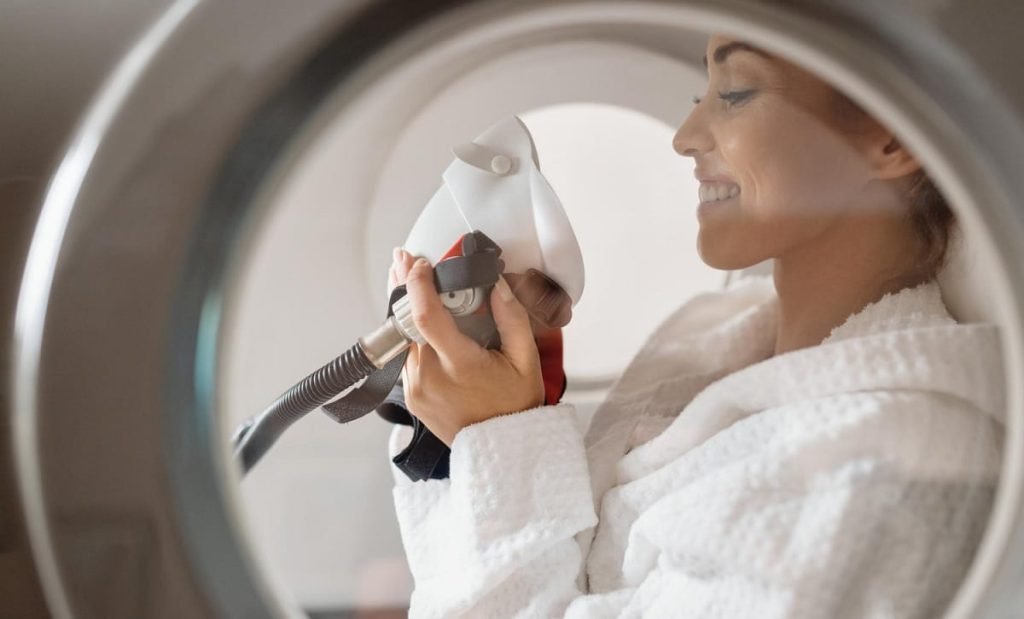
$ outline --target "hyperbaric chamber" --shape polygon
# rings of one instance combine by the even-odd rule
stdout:
[[[281,589],[291,589],[308,609],[338,602],[321,596],[330,583],[287,563],[260,538],[297,512],[273,515],[282,488],[294,488],[288,500],[326,514],[387,493],[386,480],[363,473],[363,456],[337,456],[338,442],[313,429],[291,472],[271,468],[240,492],[222,445],[231,415],[251,413],[296,375],[340,349],[382,314],[381,274],[450,157],[450,148],[501,118],[534,110],[537,127],[559,105],[587,102],[626,110],[653,135],[681,121],[681,107],[700,82],[705,31],[735,32],[828,78],[901,133],[958,208],[968,240],[942,282],[951,308],[962,320],[994,320],[1003,327],[1009,377],[1022,375],[1020,242],[1024,218],[1017,201],[1024,179],[1014,168],[1024,150],[1024,91],[1011,60],[1022,11],[1010,2],[729,2],[307,3],[300,7],[184,1],[170,5],[115,67],[84,114],[49,184],[17,294],[7,406],[24,534],[11,536],[32,559],[18,564],[39,582],[53,616],[278,616],[293,610]],[[1021,385],[1015,381],[1009,394],[1003,483],[985,542],[949,616],[1009,617],[1020,603],[1021,539]],[[331,533],[328,555],[372,553],[377,523],[355,521]],[[580,359],[576,384],[584,398],[601,392],[617,366]],[[622,352],[676,299],[665,296],[621,343]],[[325,335],[311,344],[293,336],[298,322]],[[720,286],[720,277],[692,265],[699,286]],[[315,266],[329,283],[292,277]],[[339,482],[345,497],[320,491]],[[330,557],[308,555],[330,568]]]

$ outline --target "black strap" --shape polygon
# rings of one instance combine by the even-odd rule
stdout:
[[[407,357],[408,352],[404,351],[388,363],[383,368],[372,373],[363,384],[338,399],[323,405],[322,410],[338,423],[348,423],[364,416],[378,407],[387,397],[398,380]],[[392,292],[388,307],[387,317],[394,315],[392,307],[395,301],[405,296],[406,292],[405,286],[398,286]]]
[[[377,407],[377,414],[385,420],[394,424],[412,426],[414,422],[414,418],[405,407],[404,396],[404,386],[400,377],[389,394],[381,405]]]
[[[412,416],[414,435],[408,446],[392,459],[393,463],[413,481],[449,478],[450,448],[432,433],[416,418]]]
[[[392,462],[413,481],[432,479],[446,479],[449,474],[450,449],[439,439],[417,418],[412,415],[405,406],[403,385],[400,378],[389,395],[377,409],[378,414],[386,420],[396,424],[411,426],[413,430],[413,436],[410,442],[402,451],[392,458]]]
[[[449,258],[437,264],[434,270],[435,284],[438,292],[490,286],[496,282],[496,275],[501,273],[502,263],[494,252],[486,252],[465,256]]]

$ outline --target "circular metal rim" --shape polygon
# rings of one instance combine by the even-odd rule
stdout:
[[[48,526],[49,518],[42,486],[42,477],[38,447],[36,380],[40,372],[39,356],[50,292],[63,237],[73,210],[77,193],[85,182],[101,136],[113,125],[131,91],[165,44],[198,4],[198,0],[180,0],[166,10],[118,64],[90,104],[75,132],[48,187],[32,238],[17,300],[10,379],[15,470],[27,531],[38,576],[51,613],[58,618],[72,618],[71,606],[60,574],[55,546]]]
[[[685,3],[639,2],[631,9],[673,10],[708,29],[748,33],[754,42],[806,59],[810,68],[828,70],[851,94],[865,93],[864,103],[883,119],[906,130],[907,143],[918,150],[930,168],[953,174],[940,185],[958,202],[972,205],[1002,252],[1005,281],[1011,282],[1012,306],[1020,309],[1024,282],[1007,267],[1023,257],[1013,242],[1020,229],[1020,216],[1009,197],[1024,194],[1024,181],[1014,174],[1005,155],[1024,151],[1017,115],[996,100],[985,119],[971,118],[960,90],[904,83],[886,93],[878,92],[881,84],[892,83],[899,66],[936,67],[931,55],[936,43],[946,50],[951,44],[916,22],[905,22],[916,34],[900,46],[900,58],[883,58],[813,19],[750,2],[720,3],[714,6],[698,2]],[[45,498],[32,487],[38,480],[38,456],[35,445],[33,384],[40,369],[31,344],[41,337],[45,304],[64,225],[73,212],[76,188],[86,181],[91,153],[86,147],[115,118],[138,73],[145,69],[144,56],[101,94],[77,138],[51,184],[33,243],[18,306],[14,376],[16,453],[21,495],[26,509],[36,560],[42,570],[46,593],[55,614],[64,616],[70,611],[56,569],[57,559],[45,528]],[[1006,463],[1000,489],[993,526],[1003,527],[986,535],[988,556],[994,556],[992,546],[1009,539],[1015,519],[1019,518],[1020,420],[1013,416],[1007,429]],[[980,605],[983,592],[974,568],[949,614],[968,613]],[[844,11],[892,37],[892,22],[886,23],[868,13],[872,3],[838,2]],[[1024,555],[1019,547],[1002,557],[1001,575],[1004,579],[1014,577],[1009,568],[1022,562]],[[188,512],[191,480],[174,479],[180,511]],[[223,477],[211,458],[215,478],[212,498],[220,511],[224,511]],[[961,75],[960,89],[992,92],[988,83],[974,75]],[[163,19],[165,37],[195,2],[175,4],[178,14]],[[182,533],[192,545],[194,562],[200,568],[205,549],[195,547],[193,533],[187,529]],[[931,100],[930,112],[918,119],[908,118],[905,109],[921,111],[922,95]],[[854,71],[853,49],[871,59],[872,66]],[[963,149],[964,144],[974,147],[973,158],[951,156],[948,150]],[[1020,367],[1019,350],[1011,351],[1015,370]],[[160,38],[148,40],[151,52],[162,43]],[[958,128],[947,125],[949,118],[957,119]],[[959,58],[959,52],[950,49],[949,57]],[[1018,345],[1019,331],[1009,338]],[[967,596],[964,591],[973,583],[975,589]],[[845,51],[838,48],[844,43],[851,45]]]

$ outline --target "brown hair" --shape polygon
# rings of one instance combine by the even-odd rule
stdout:
[[[947,252],[956,224],[955,215],[944,197],[923,169],[912,176],[907,196],[911,221],[922,243],[921,259],[921,274],[929,278],[934,277],[945,263]]]
[[[921,242],[921,248],[919,257],[920,267],[916,273],[923,278],[933,278],[944,265],[948,248],[955,230],[956,220],[954,213],[945,198],[924,169],[920,169],[907,178],[905,199],[909,208],[907,215]],[[841,92],[835,91],[839,101],[839,116],[849,122],[866,119],[876,122],[866,111]]]

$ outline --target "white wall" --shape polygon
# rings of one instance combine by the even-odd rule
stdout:
[[[697,223],[694,212],[698,185],[693,174],[693,161],[675,154],[671,142],[676,128],[638,111],[602,104],[564,104],[527,112],[520,116],[534,135],[542,170],[563,202],[583,251],[587,278],[585,293],[575,309],[573,321],[565,331],[567,375],[590,382],[618,375],[654,325],[696,292],[720,287],[725,275],[702,264],[696,252]],[[682,104],[680,114],[685,114],[687,104]]]

